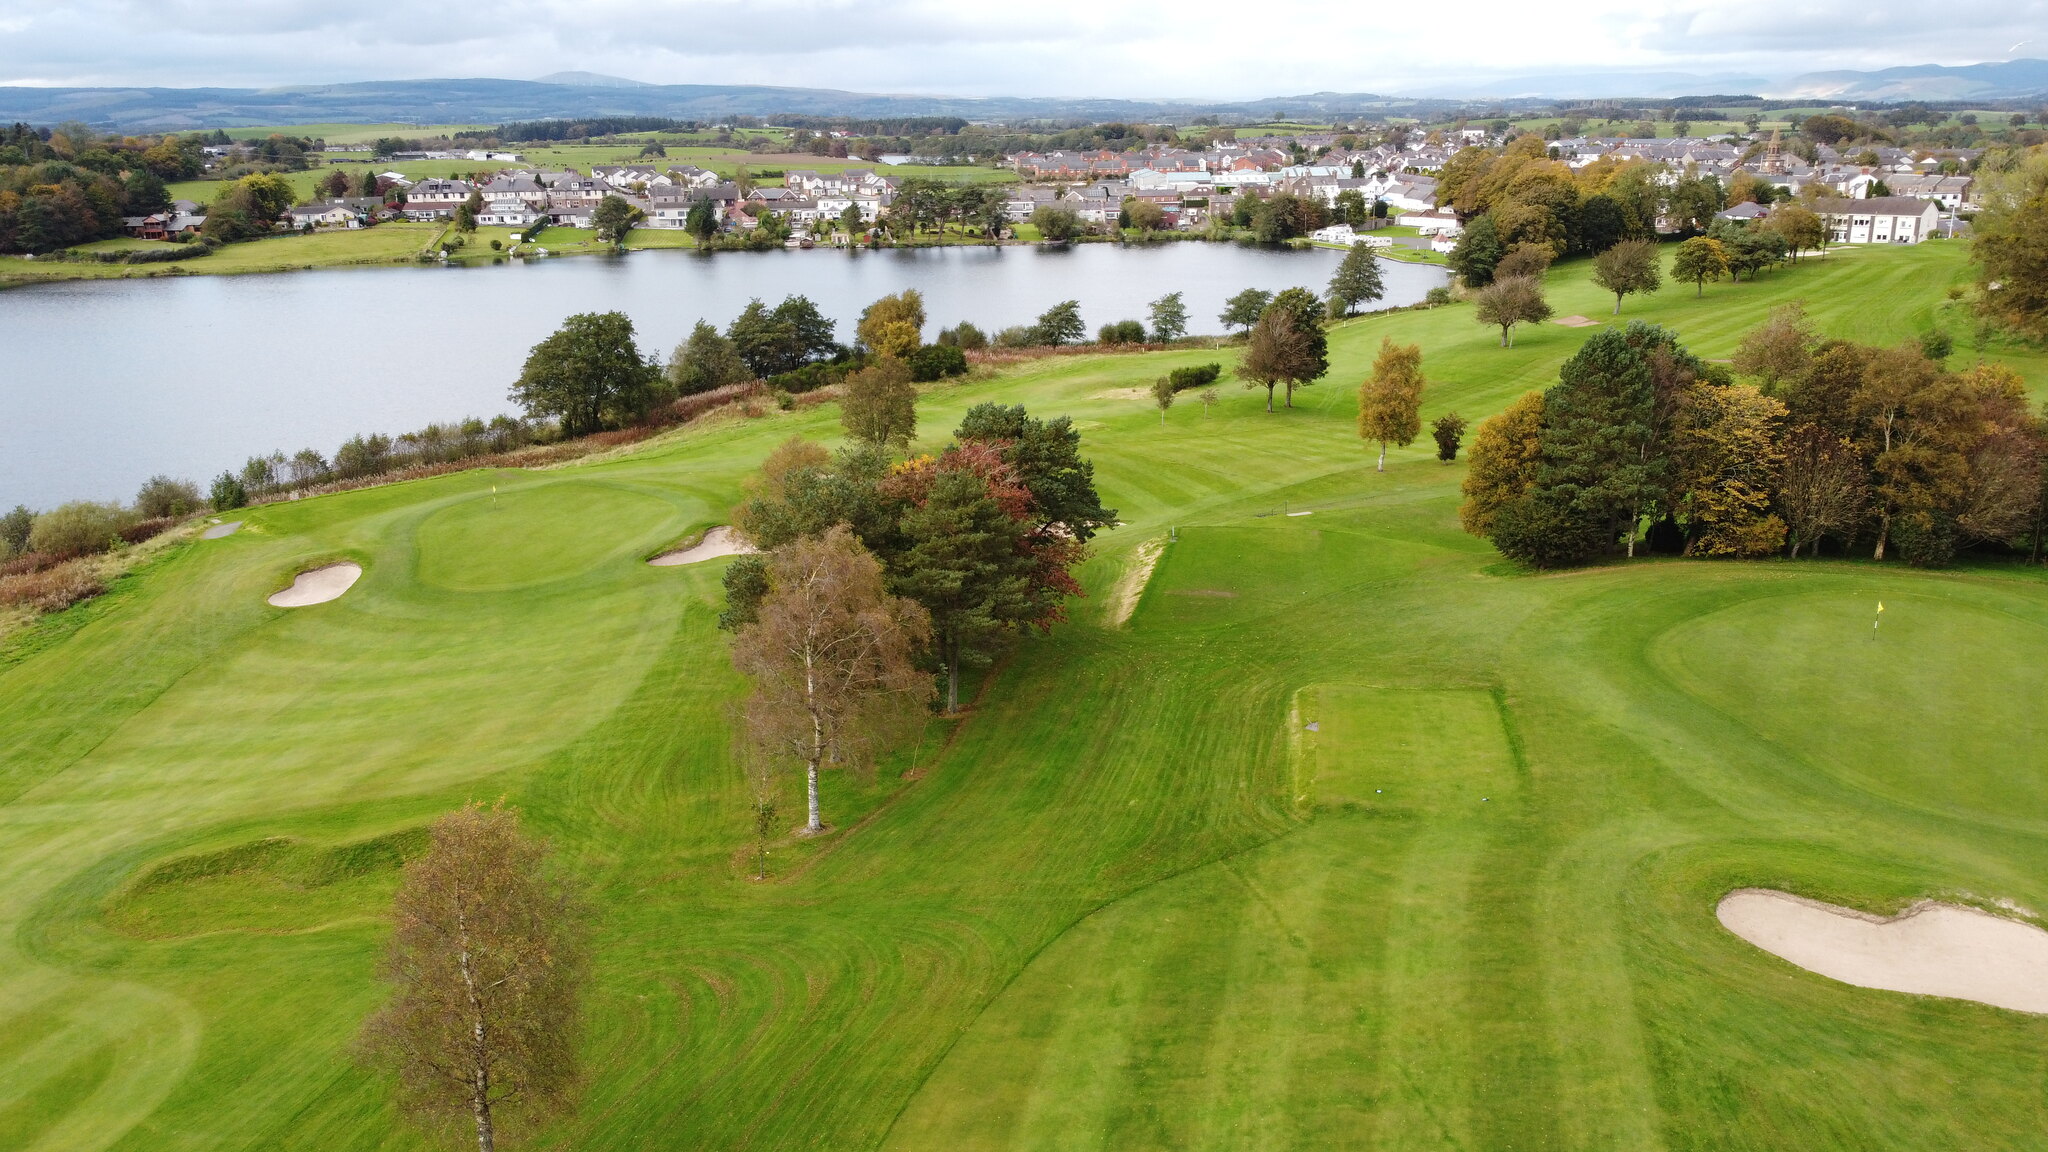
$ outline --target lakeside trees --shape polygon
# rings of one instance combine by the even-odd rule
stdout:
[[[383,965],[384,978],[393,985],[393,997],[366,1025],[360,1042],[365,1055],[395,1075],[401,1108],[432,1129],[470,1122],[480,1152],[491,1152],[508,1120],[535,1124],[569,1109],[579,1077],[580,986],[586,959],[571,894],[547,869],[549,847],[524,833],[513,810],[472,804],[434,821],[426,854],[407,865],[394,905],[395,924]]]
[[[1181,291],[1173,291],[1151,302],[1149,306],[1149,316],[1153,339],[1161,343],[1171,343],[1186,335],[1188,316]]]
[[[535,345],[509,395],[532,416],[557,418],[565,435],[580,436],[644,419],[664,379],[658,366],[637,351],[632,322],[621,312],[575,314],[566,319],[558,331]]]
[[[1493,281],[1476,293],[1474,318],[1480,323],[1497,326],[1501,329],[1500,343],[1502,347],[1512,347],[1512,330],[1522,323],[1539,323],[1550,318],[1552,311],[1542,292],[1540,282],[1533,277],[1518,276]]]
[[[1362,244],[1354,244],[1342,260],[1330,283],[1327,293],[1333,316],[1340,318],[1350,315],[1361,304],[1379,300],[1385,296],[1384,280],[1376,252]]]

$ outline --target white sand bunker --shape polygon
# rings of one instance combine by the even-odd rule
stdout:
[[[1580,315],[1573,315],[1557,319],[1553,323],[1568,327],[1582,327],[1597,326],[1602,322]]]
[[[270,596],[267,602],[273,606],[288,608],[302,607],[333,601],[347,592],[362,574],[362,568],[353,562],[340,562],[303,572],[295,577],[291,586]]]
[[[210,540],[223,538],[233,534],[243,525],[241,520],[208,526],[201,534],[201,539]]]
[[[701,541],[689,548],[674,550],[655,557],[648,562],[655,566],[674,566],[691,564],[727,556],[755,553],[756,549],[735,530],[725,525],[708,529]]]
[[[2048,931],[1962,906],[1923,901],[1888,919],[1771,890],[1739,889],[1725,896],[1716,910],[1720,923],[1744,940],[1810,971],[1856,986],[1974,1001],[2023,1012],[2048,1013]]]

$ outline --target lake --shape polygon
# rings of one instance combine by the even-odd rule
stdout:
[[[859,312],[877,297],[915,287],[925,296],[930,334],[964,319],[989,331],[1030,322],[1053,303],[1076,298],[1090,333],[1105,322],[1145,317],[1148,302],[1170,291],[1183,291],[1194,333],[1219,332],[1222,301],[1245,288],[1325,287],[1342,253],[1183,241],[1156,245],[701,253],[660,251],[449,268],[391,267],[39,285],[0,291],[0,510],[20,502],[41,509],[72,499],[127,500],[150,474],[165,473],[201,483],[253,455],[312,447],[327,455],[353,433],[408,431],[432,422],[513,411],[505,395],[531,347],[573,312],[620,310],[633,318],[643,351],[668,352],[700,317],[723,328],[754,296],[772,303],[793,292],[810,296],[850,342]],[[1388,306],[1417,302],[1446,277],[1439,268],[1383,260]]]

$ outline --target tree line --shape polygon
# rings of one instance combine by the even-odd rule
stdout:
[[[2022,380],[2009,369],[1985,363],[1951,372],[1940,340],[1881,348],[1816,337],[1798,305],[1786,305],[1743,340],[1730,369],[1694,357],[1669,330],[1639,322],[1596,334],[1561,368],[1557,385],[1526,395],[1479,427],[1459,515],[1467,531],[1491,540],[1504,554],[1539,567],[1570,565],[1639,549],[1695,556],[1819,555],[1825,545],[1844,555],[1897,556],[1915,565],[1942,566],[1970,545],[2042,554],[2048,422],[2030,410]]]

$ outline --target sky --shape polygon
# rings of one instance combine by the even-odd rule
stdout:
[[[495,0],[484,3],[363,4],[321,0],[0,0],[0,85],[252,87],[434,77],[534,78],[561,70],[586,70],[655,83],[754,83],[876,92],[1028,96],[1233,99],[1327,91],[1452,95],[1512,76],[1618,71],[1775,78],[1822,70],[1972,63],[2048,54],[2048,0],[1581,0],[1554,8],[1513,0],[1471,0],[1455,8],[1320,3],[1303,0],[1194,0],[1152,5],[1053,0],[1007,5],[938,0]]]

